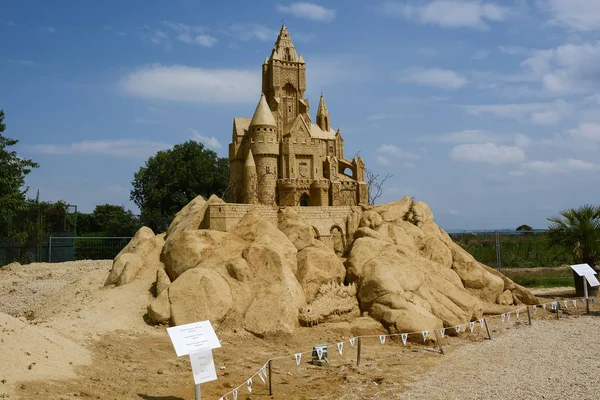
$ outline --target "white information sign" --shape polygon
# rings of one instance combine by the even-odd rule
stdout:
[[[600,281],[593,275],[585,275],[585,277],[587,280],[590,286],[593,287],[600,286]]]
[[[202,383],[210,381],[217,380],[217,376],[212,353],[212,349],[206,349],[199,352],[193,353],[189,355],[192,367],[193,374],[194,378],[194,382],[197,386]]]
[[[596,271],[592,268],[586,263],[587,264],[582,264],[572,265],[570,266],[579,276],[594,275],[596,274]]]
[[[206,349],[220,348],[221,346],[220,342],[209,320],[167,328],[168,333],[176,352],[177,356],[181,356],[199,352]]]

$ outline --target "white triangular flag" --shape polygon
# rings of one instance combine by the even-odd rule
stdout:
[[[422,331],[422,335],[425,342],[427,340],[428,332],[429,331]]]
[[[564,300],[563,303],[566,309],[567,308],[568,310],[568,301],[566,300]]]
[[[480,326],[483,330],[484,326],[485,323],[483,318],[479,320],[479,321]]]
[[[456,325],[458,326],[454,326],[456,327],[454,328],[456,333],[459,333],[461,329],[460,325]]]
[[[380,335],[379,337],[381,344],[384,344],[386,339],[386,335]]]
[[[236,400],[237,400],[238,396],[238,389],[236,389],[238,388],[234,389],[232,393],[233,395],[233,399]]]
[[[474,324],[475,324],[474,322],[470,322],[469,324],[471,333],[475,332],[474,331]]]
[[[339,342],[338,344],[337,342],[337,346],[340,356],[341,356],[343,352],[343,347],[344,343],[343,342]]]
[[[258,375],[261,380],[264,383],[262,384],[266,384],[265,378],[263,374],[264,374],[264,369],[263,371],[264,366],[258,371]]]
[[[354,347],[354,345],[356,338],[350,338],[349,342],[350,342],[351,347]]]
[[[542,305],[544,310],[546,310],[547,306],[547,304],[544,304]]]
[[[316,348],[317,351],[318,359],[321,360],[323,355],[323,348],[319,347]]]
[[[406,333],[402,333],[401,336],[402,341],[404,345],[406,345],[408,334]]]
[[[503,323],[505,321],[506,315],[505,314],[501,314],[501,322]]]
[[[573,301],[572,299],[573,306],[576,307],[577,307],[577,301],[575,298]]]
[[[596,299],[592,298],[591,299],[592,304],[595,304],[595,300]]]
[[[247,388],[250,393],[252,392],[252,378],[250,378],[249,380],[248,378],[247,384]]]
[[[441,337],[444,338],[445,334],[445,330],[446,330],[445,328],[441,328],[440,333],[441,333]]]
[[[552,311],[556,310],[557,303],[556,302],[552,302],[551,305],[551,309]]]
[[[586,304],[586,299],[584,298],[583,297],[582,301],[585,306]]]
[[[507,321],[510,321],[511,314],[509,311],[507,314]]]
[[[533,305],[533,311],[535,315],[537,311],[537,306],[535,305]]]
[[[299,365],[301,361],[302,353],[296,353],[295,356],[295,360],[297,365]],[[320,360],[322,354],[318,356]],[[317,353],[319,353],[319,349],[317,349]]]
[[[516,318],[519,319],[519,317],[520,309],[517,309],[515,313],[516,313]]]

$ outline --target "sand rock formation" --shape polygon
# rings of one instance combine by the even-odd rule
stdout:
[[[485,313],[508,309],[519,304],[538,304],[538,300],[527,290],[492,269],[480,264],[433,222],[433,215],[426,204],[408,198],[375,207],[353,207],[346,220],[345,254],[341,254],[336,241],[323,242],[316,237],[313,227],[306,223],[293,208],[280,208],[276,221],[267,221],[255,210],[249,211],[229,233],[207,229],[206,212],[210,204],[223,203],[213,195],[208,201],[198,196],[178,213],[163,238],[144,228],[115,259],[107,284],[126,284],[152,264],[156,275],[156,297],[148,306],[148,318],[155,323],[177,325],[207,319],[222,329],[240,327],[259,337],[277,333],[290,333],[298,326],[326,322],[342,314],[348,319],[372,318],[392,332],[418,331],[454,325],[479,318]]]

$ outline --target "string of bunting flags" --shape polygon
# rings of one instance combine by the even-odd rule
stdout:
[[[323,345],[315,346],[318,359],[322,360],[324,353],[324,347],[335,346],[342,357],[343,355],[344,344],[349,343],[351,348],[355,348],[356,342],[361,339],[366,338],[379,338],[380,343],[384,345],[388,337],[396,337],[400,336],[402,343],[406,345],[409,335],[421,334],[424,343],[429,336],[430,330],[401,333],[389,334],[356,336],[347,340]],[[271,358],[256,372],[244,383],[222,396],[219,400],[230,400],[230,395],[232,400],[238,400],[239,390],[245,386],[248,392],[251,393],[253,389],[253,379],[257,377],[266,385],[266,380],[270,381],[267,369],[272,361],[293,357],[297,366],[299,366],[303,355],[308,354],[313,354],[312,349],[311,351],[299,352]],[[473,333],[477,325],[482,329],[485,327],[486,319],[499,317],[502,323],[510,321],[513,313],[518,321],[521,310],[527,310],[527,306],[509,312],[494,315],[490,315],[477,321],[472,321],[459,324],[453,327],[446,327],[430,331],[434,333],[439,332],[443,339],[449,329],[453,329],[457,334],[460,333],[463,327]],[[568,310],[569,304],[577,308],[577,299],[570,300],[558,300],[537,305],[533,305],[533,314],[536,314],[540,306],[546,312],[549,304],[551,311],[556,311],[561,305]],[[586,305],[586,299],[582,297],[581,301],[584,306]],[[595,304],[595,298],[590,298],[590,303]]]

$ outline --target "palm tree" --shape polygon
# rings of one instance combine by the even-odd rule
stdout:
[[[559,217],[547,218],[551,223],[549,227],[548,236],[550,246],[556,246],[561,247],[572,254],[574,263],[586,263],[594,268],[600,256],[600,206],[588,205],[584,205],[577,208],[568,209],[561,211]],[[583,280],[573,271],[577,296],[582,296],[584,293]],[[597,295],[599,288],[594,288],[590,291],[590,295]]]

